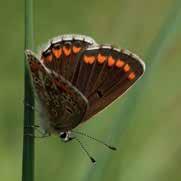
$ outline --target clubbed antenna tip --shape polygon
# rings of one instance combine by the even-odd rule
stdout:
[[[86,134],[81,132],[75,131],[71,131],[74,133],[79,134],[83,136],[87,137],[93,140],[102,144],[108,148],[115,151],[116,149],[117,151],[117,148],[109,145],[106,143],[100,140]]]
[[[90,158],[93,164],[94,163],[95,165],[96,161],[93,157],[90,157]]]
[[[112,150],[116,151],[117,149],[117,148],[112,146],[108,146],[108,148],[110,148]]]

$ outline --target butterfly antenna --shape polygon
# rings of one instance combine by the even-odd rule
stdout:
[[[80,145],[82,149],[87,155],[91,161],[92,163],[96,163],[96,161],[89,153],[83,145],[80,140],[76,137],[75,138],[75,139]]]
[[[104,142],[100,140],[88,135],[85,133],[80,132],[76,131],[72,131],[73,133],[81,135],[89,138],[97,142],[102,144],[108,148],[112,150],[117,150],[116,147],[111,146]]]

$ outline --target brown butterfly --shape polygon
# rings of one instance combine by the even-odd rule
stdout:
[[[71,132],[82,134],[81,132],[71,131],[81,123],[86,121],[110,104],[117,98],[125,93],[143,74],[145,70],[145,63],[136,55],[127,50],[120,50],[109,45],[99,45],[90,37],[79,35],[62,35],[62,36],[55,38],[49,42],[47,46],[41,53],[40,58],[37,58],[33,52],[29,50],[26,51],[27,58],[34,88],[41,110],[42,118],[40,124],[44,131],[49,134],[53,133],[57,133],[64,141],[68,141],[72,139]]]

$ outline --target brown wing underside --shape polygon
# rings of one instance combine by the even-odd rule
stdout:
[[[32,78],[33,86],[34,84],[35,91],[38,97],[38,100],[43,109],[43,113],[45,118],[47,119],[52,130],[56,132],[71,130],[79,124],[83,118],[87,109],[88,102],[81,92],[74,87],[71,83],[62,77],[62,76],[52,72],[45,68],[40,62],[33,54],[30,50],[26,52]]]
[[[75,81],[76,77],[75,71],[78,69],[79,59],[80,54],[89,46],[92,45],[90,41],[86,41],[86,39],[80,40],[76,39],[68,40],[57,41],[57,42],[50,45],[49,48],[42,53],[41,59],[46,67],[50,69],[51,70],[53,70],[59,74],[72,83]]]
[[[97,46],[88,42],[84,40],[79,40],[74,39],[70,40],[62,41],[50,45],[48,49],[42,53],[41,59],[46,66],[50,69],[56,72],[61,75],[80,91],[89,101],[89,107],[82,121],[85,121],[103,109],[112,102],[118,97],[124,94],[126,90],[130,87],[143,75],[144,71],[144,63],[135,55],[127,51],[115,49],[110,46]]]
[[[74,84],[87,98],[89,102],[89,107],[87,111],[83,121],[85,121],[103,109],[112,102],[118,97],[120,96],[130,87],[141,77],[144,71],[144,64],[135,56],[127,52],[126,53],[116,50],[108,48],[89,48],[83,52],[80,58],[79,68],[77,70],[77,79]]]

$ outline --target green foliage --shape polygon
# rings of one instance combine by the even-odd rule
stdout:
[[[145,77],[124,96],[88,122],[82,125],[77,129],[114,145],[118,148],[117,152],[112,152],[100,145],[92,141],[85,138],[80,138],[89,151],[97,159],[97,164],[93,166],[75,141],[66,145],[54,136],[48,138],[36,140],[35,159],[35,181],[41,180],[46,181],[52,180],[57,181],[63,180],[86,181],[114,180],[117,181],[168,181],[172,180],[176,181],[180,181],[181,176],[180,171],[180,147],[180,105],[181,92],[180,75],[180,49],[181,45],[180,36],[181,28],[180,24],[181,14],[181,4],[179,0],[174,1],[168,0],[160,0],[146,1],[142,0],[86,1],[81,0],[75,1],[39,0],[34,3],[35,13],[34,12],[35,27],[35,44],[37,48],[49,39],[60,34],[71,33],[78,33],[91,36],[99,43],[112,43],[128,49],[139,55],[146,63],[147,67]],[[21,180],[22,157],[23,113],[23,78],[24,72],[23,61],[24,31],[24,5],[19,1],[1,2],[0,20],[4,25],[0,27],[3,32],[1,47],[1,53],[0,80],[1,84],[0,99],[0,136],[1,140],[0,145],[1,148],[0,153],[1,167],[0,176],[1,180]]]

